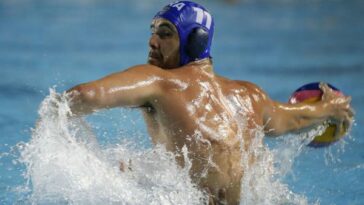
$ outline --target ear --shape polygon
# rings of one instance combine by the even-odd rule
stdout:
[[[188,37],[186,48],[186,52],[189,57],[193,60],[195,60],[199,58],[200,56],[205,50],[207,46],[209,38],[209,34],[206,30],[201,27],[197,27],[192,30]]]

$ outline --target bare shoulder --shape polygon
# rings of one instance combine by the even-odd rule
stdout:
[[[161,81],[170,77],[171,73],[159,67],[147,64],[143,64],[139,65],[136,65],[120,71],[115,73],[113,73],[101,79],[101,80],[112,81],[120,82],[121,78],[125,83],[132,83],[138,81],[138,82],[145,81],[154,80],[157,82]]]
[[[139,64],[141,65],[137,65],[127,68],[126,70],[120,71],[122,72],[126,72],[137,73],[141,75],[145,74],[165,75],[167,72],[161,68],[153,65],[147,64]]]
[[[266,103],[270,101],[270,99],[267,93],[259,86],[253,83],[246,81],[234,81],[238,84],[246,88],[247,91],[249,95],[251,95],[255,101],[262,103]]]
[[[225,85],[228,89],[243,89],[247,91],[248,93],[253,94],[258,94],[265,95],[265,93],[262,88],[255,84],[247,81],[237,80],[231,80],[227,78],[219,76],[217,76],[217,77],[221,84]]]
[[[240,86],[241,86],[247,89],[249,92],[258,94],[258,93],[262,94],[266,94],[265,93],[262,88],[255,84],[251,82],[238,80],[234,80],[234,82]]]

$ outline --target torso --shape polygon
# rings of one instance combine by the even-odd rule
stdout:
[[[211,68],[201,67],[197,65],[168,71],[170,76],[162,84],[162,96],[150,100],[143,111],[153,143],[164,144],[168,150],[177,154],[176,160],[180,166],[184,166],[183,152],[184,146],[188,151],[188,156],[192,163],[191,176],[196,183],[203,188],[208,188],[215,196],[224,189],[227,194],[226,198],[233,199],[240,196],[240,182],[243,172],[240,162],[243,151],[249,144],[251,136],[246,131],[252,128],[262,125],[262,116],[259,104],[264,96],[256,86],[246,82],[228,80],[214,75]]]

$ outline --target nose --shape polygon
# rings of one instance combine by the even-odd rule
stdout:
[[[149,41],[149,46],[153,49],[158,49],[159,47],[158,39],[158,35],[154,34],[152,34]]]

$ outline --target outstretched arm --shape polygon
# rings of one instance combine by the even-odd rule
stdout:
[[[160,83],[163,79],[163,71],[157,67],[149,65],[142,65],[133,67],[121,72],[112,74],[101,79],[94,81],[78,85],[68,90],[67,92],[71,100],[70,106],[73,114],[80,115],[87,114],[100,109],[111,108],[119,106],[138,107],[143,105],[154,98],[158,98],[160,91]]]
[[[271,100],[267,100],[267,105],[263,113],[266,135],[271,136],[277,136],[285,133],[298,131],[328,121],[337,125],[336,134],[340,133],[342,130],[351,126],[353,115],[353,111],[350,105],[351,98],[337,95],[334,91],[325,84],[321,84],[320,87],[323,92],[322,100],[315,103],[307,103],[289,104],[279,103]]]

